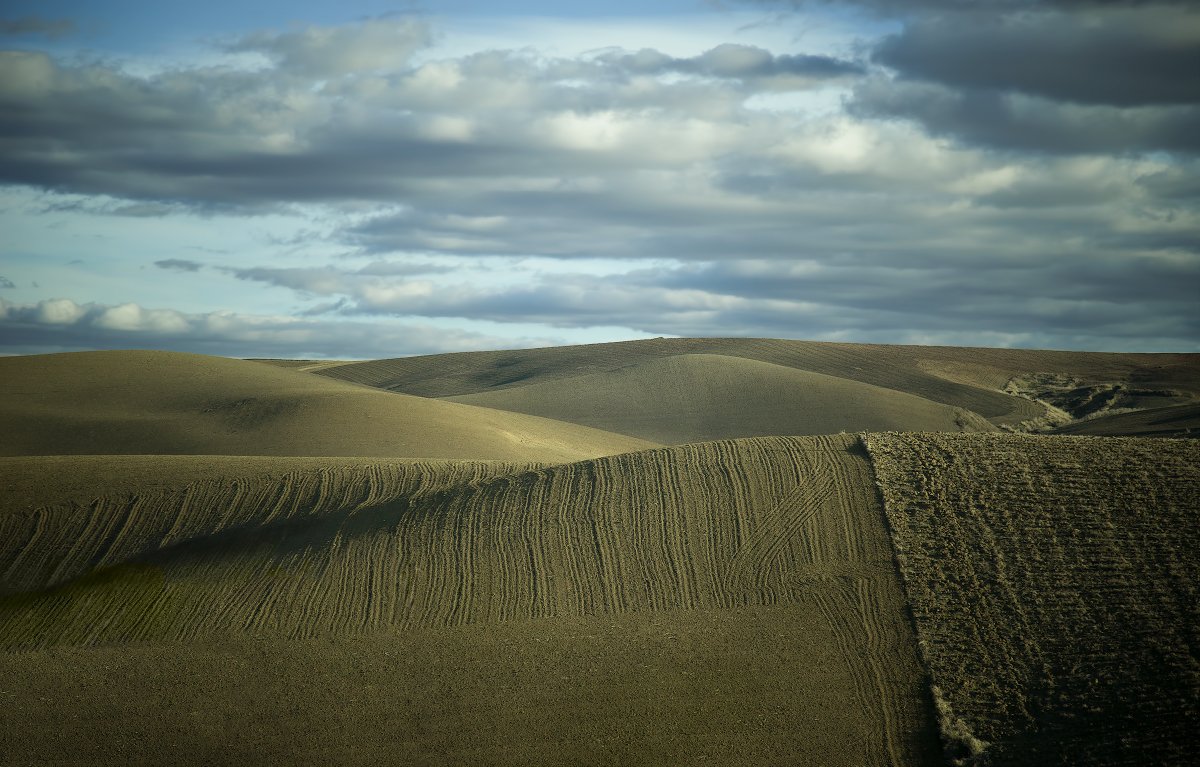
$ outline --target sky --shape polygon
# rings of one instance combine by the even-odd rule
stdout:
[[[680,336],[741,336],[860,342],[1129,351],[1200,351],[1200,9],[1189,3],[998,0],[685,0],[552,3],[545,0],[389,2],[385,0],[167,3],[138,0],[7,0],[0,8],[0,355],[125,348],[166,349],[241,357],[364,358]]]

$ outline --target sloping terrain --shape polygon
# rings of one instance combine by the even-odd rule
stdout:
[[[334,364],[313,370],[316,374],[389,390],[434,397],[472,394],[620,369],[637,363],[683,354],[713,354],[745,358],[891,389],[980,414],[1000,427],[1042,426],[1055,406],[1037,402],[1032,392],[1008,384],[1031,377],[1061,376],[1085,385],[1125,384],[1147,392],[1162,391],[1174,397],[1200,399],[1200,354],[1127,354],[979,348],[853,344],[765,339],[708,338],[692,339],[678,338],[538,349],[464,353]]]
[[[237,456],[58,456],[0,458],[0,472],[8,478],[0,498],[0,594],[34,592],[101,572],[106,579],[124,572],[112,568],[150,554],[173,551],[215,538],[220,542],[268,528],[313,525],[332,518],[339,525],[347,515],[386,504],[400,504],[447,489],[468,487],[486,479],[532,468],[531,464],[498,462],[387,460]]]
[[[870,435],[868,438],[922,648],[934,684],[944,732],[959,743],[962,756],[995,765],[1061,764],[1182,765],[1195,763],[1200,704],[1200,443],[1193,441],[1000,435]]]
[[[1117,413],[1070,423],[1057,429],[1055,433],[1075,435],[1151,436],[1168,437],[1200,437],[1200,404],[1174,406]]]
[[[849,695],[857,683],[831,625],[809,606],[791,606],[560,617],[309,640],[246,639],[212,644],[144,644],[0,654],[0,677],[17,698],[0,699],[0,751],[14,764],[300,765],[661,765],[665,764],[794,765],[934,764],[936,741],[928,733],[925,750],[890,761],[881,757],[877,716],[859,716]]]
[[[0,359],[0,455],[125,454],[172,454],[317,456],[328,455],[536,461],[569,461],[649,447],[651,443],[564,423],[378,391],[297,371],[245,361],[170,352],[86,352]]]
[[[497,476],[544,465],[530,462],[469,461],[336,457],[143,455],[66,455],[0,457],[0,508],[6,513],[34,513],[38,508],[65,506],[84,508],[99,499],[122,499],[151,494],[157,497],[166,493],[196,492],[198,488],[216,487],[215,479],[225,484],[256,483],[295,485],[301,475],[318,477],[324,482],[350,482],[362,484],[353,491],[362,495],[361,501],[368,502],[384,493],[393,498],[410,495],[415,487],[409,473],[427,483],[444,481],[456,485],[461,471],[493,471]],[[370,474],[384,471],[387,466],[389,488],[376,487]]]
[[[320,375],[422,396],[455,396],[615,370],[637,363],[682,354],[713,354],[737,357],[838,377],[900,391],[975,412],[989,418],[1024,418],[1040,416],[1044,409],[1029,400],[942,378],[919,368],[920,357],[908,357],[907,348],[926,350],[930,347],[903,347],[754,339],[685,339],[681,338],[494,352],[474,352],[348,363],[313,371]]]
[[[3,675],[23,682],[1,704],[10,754],[30,754],[28,743],[41,743],[39,754],[127,754],[140,748],[128,729],[112,732],[111,722],[135,720],[139,739],[177,745],[164,760],[232,762],[252,752],[258,761],[321,757],[369,764],[381,753],[391,761],[655,763],[711,759],[724,763],[917,764],[936,753],[929,702],[869,465],[854,437],[754,439],[683,446],[508,473],[498,464],[390,463],[364,467],[357,481],[349,466],[285,473],[251,487],[217,476],[132,497],[6,515],[4,540],[23,542],[6,550],[0,565],[16,593],[0,599]],[[69,697],[79,715],[67,726],[31,696]],[[80,571],[79,562],[93,568],[48,590],[24,590],[57,570]],[[226,739],[222,722],[243,728],[245,738]],[[352,720],[330,713],[364,704]],[[163,701],[145,721],[146,700]],[[55,676],[69,658],[71,677]]]
[[[1200,355],[1144,355],[853,345],[747,339],[658,339],[654,341],[373,361],[245,361],[155,352],[80,353],[0,360],[0,763],[672,764],[932,765],[948,755],[973,764],[1187,764],[1196,751],[1200,696],[1200,441],[916,432],[1022,430],[1187,436],[1197,423]],[[836,432],[893,430],[856,437]]]
[[[682,354],[639,362],[615,370],[455,397],[451,401],[542,416],[669,444],[751,436],[827,434],[860,431],[987,431],[995,428],[976,414],[900,392],[850,380],[744,358],[705,354]]]

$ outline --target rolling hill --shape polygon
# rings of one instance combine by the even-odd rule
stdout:
[[[617,370],[637,363],[686,354],[711,354],[745,358],[903,392],[982,415],[997,426],[1022,429],[1052,426],[1071,419],[1071,397],[1058,398],[1079,388],[1106,389],[1119,384],[1142,393],[1139,408],[1181,404],[1200,398],[1200,356],[1184,354],[1136,354],[1010,349],[854,344],[765,339],[714,338],[702,339],[671,338],[629,342],[490,352],[473,352],[359,362],[323,363],[311,370],[315,374],[399,392],[435,397],[469,395]],[[1048,389],[1040,383],[1053,380],[1059,386]],[[1051,395],[1048,401],[1037,401],[1038,393]]]
[[[785,761],[869,765],[924,762],[937,752],[923,679],[868,461],[854,438],[764,438],[683,446],[506,473],[497,464],[430,463],[313,467],[242,483],[220,474],[141,495],[98,499],[32,513],[6,512],[6,583],[19,590],[0,599],[4,678],[22,679],[3,747],[20,756],[129,753],[130,743],[110,732],[113,723],[135,720],[139,739],[176,745],[162,759],[235,761],[246,740],[225,747],[205,730],[214,722],[240,722],[260,761],[332,748],[363,761],[639,762],[720,757],[724,764]],[[64,703],[30,706],[25,695],[72,701],[79,713],[65,729],[56,714]],[[357,725],[322,708],[361,700],[372,702]],[[393,726],[420,721],[423,732],[401,739]],[[55,676],[56,661],[73,664],[71,681]],[[46,590],[47,573],[77,575]],[[123,669],[117,697],[104,682]],[[183,713],[206,699],[200,720]],[[159,714],[139,720],[152,699]]]
[[[1058,434],[1077,435],[1161,436],[1166,437],[1200,437],[1200,403],[1113,413],[1069,423],[1055,430]]]
[[[661,339],[643,342],[358,362],[246,361],[156,352],[103,352],[0,359],[0,761],[24,764],[411,764],[1188,765],[1195,758],[1200,644],[1200,441],[1161,438],[1194,434],[1200,356],[895,347],[741,339]],[[997,433],[997,429],[1055,429],[1063,435]],[[1076,436],[1083,433],[1154,434],[1160,438]]]
[[[253,362],[178,353],[176,352],[95,352],[0,358],[0,455],[123,454],[170,454],[415,457],[539,461],[568,461],[650,447],[647,442],[544,419],[395,394]]]
[[[897,391],[826,375],[740,357],[706,354],[683,354],[640,361],[615,370],[510,387],[478,394],[451,397],[451,401],[546,417],[669,444],[753,436],[826,434],[859,431],[989,431],[995,428],[979,415]]]

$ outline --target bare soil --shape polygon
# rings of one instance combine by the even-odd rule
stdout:
[[[1194,764],[1200,713],[1200,511],[1200,444],[1194,441],[1013,435],[883,434],[868,437],[924,657],[939,694],[944,731],[959,742],[956,756],[986,764]]]

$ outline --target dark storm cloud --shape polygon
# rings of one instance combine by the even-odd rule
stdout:
[[[50,19],[34,16],[26,16],[21,18],[11,19],[0,19],[0,36],[38,36],[52,38],[59,38],[75,32],[75,23],[68,19]]]
[[[878,78],[857,88],[851,102],[853,113],[863,118],[901,118],[915,121],[931,133],[975,145],[1019,151],[1098,154],[1164,151],[1191,154],[1200,147],[1200,10],[1194,4],[1138,2],[1043,2],[1008,0],[898,2],[849,0],[835,3],[790,3],[797,7],[834,4],[883,13],[903,21],[901,30],[872,44],[871,60],[895,73],[895,80]]]
[[[1138,259],[1137,268],[1132,270],[1120,255],[1080,255],[1064,257],[1054,253],[1043,253],[1032,267],[1015,270],[1008,263],[980,264],[978,282],[966,287],[954,269],[883,265],[828,265],[813,261],[782,269],[767,262],[746,262],[703,265],[659,275],[654,284],[671,290],[697,290],[721,295],[816,303],[854,311],[886,310],[902,314],[945,313],[978,328],[983,323],[969,316],[975,308],[1002,303],[1006,297],[1020,303],[1020,295],[1033,281],[1045,286],[1028,302],[1062,306],[1087,304],[1134,307],[1155,300],[1172,305],[1180,317],[1189,317],[1192,325],[1200,320],[1200,313],[1190,309],[1194,286],[1189,283],[1199,259],[1195,257],[1175,259],[1147,257]]]
[[[981,25],[955,16],[913,20],[899,33],[886,38],[875,47],[873,59],[905,76],[967,90],[981,89],[1020,92],[1053,100],[1124,107],[1200,103],[1200,12],[1161,8],[1149,13],[1146,9],[1106,10],[1084,14],[1056,13],[1031,13],[1001,16]]]
[[[1117,154],[1161,151],[1190,154],[1200,150],[1200,60],[1200,11],[1184,5],[1160,4],[1045,3],[1029,4],[964,3],[915,6],[905,14],[902,30],[875,43],[871,60],[893,71],[894,78],[878,77],[858,85],[848,108],[861,118],[901,118],[915,121],[931,133],[975,145],[1020,151],[1083,154]]]
[[[1200,106],[1150,106],[1129,108],[1056,102],[1026,94],[988,90],[960,90],[934,84],[878,79],[858,85],[848,106],[851,113],[863,118],[905,118],[917,122],[934,135],[952,137],[966,143],[1011,150],[1065,154],[1120,154],[1166,151],[1190,154],[1200,151]]]
[[[191,260],[174,258],[155,261],[154,265],[162,269],[184,272],[196,272],[205,267],[203,263]]]
[[[1140,185],[1155,197],[1170,202],[1183,203],[1200,201],[1200,161],[1193,161],[1186,163],[1179,163],[1173,167],[1142,176],[1137,180]]]

